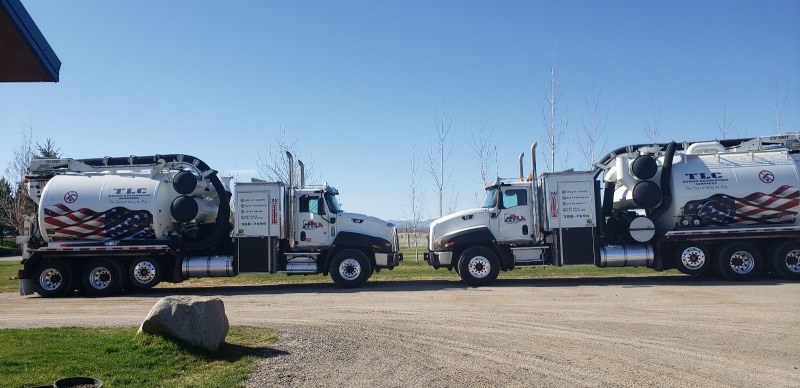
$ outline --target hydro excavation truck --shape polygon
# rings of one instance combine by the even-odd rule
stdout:
[[[179,282],[190,278],[235,276],[242,273],[330,274],[337,285],[344,287],[359,287],[376,271],[395,268],[401,260],[396,229],[393,224],[365,215],[343,212],[337,200],[338,191],[331,186],[305,187],[304,167],[300,161],[300,183],[297,188],[293,182],[294,160],[287,151],[289,183],[267,182],[235,183],[232,212],[229,179],[223,179],[203,161],[192,156],[178,154],[87,159],[33,159],[26,178],[29,196],[36,205],[36,213],[26,217],[24,230],[18,241],[23,247],[23,268],[19,273],[21,294],[28,295],[34,291],[44,297],[58,297],[78,289],[92,296],[107,296],[124,289],[148,289],[162,281]]]
[[[523,154],[519,158],[519,179],[499,179],[486,187],[487,197],[483,207],[459,212],[436,220],[429,227],[429,247],[424,259],[435,268],[455,269],[464,281],[473,286],[487,285],[497,277],[500,270],[545,265],[595,265],[599,267],[641,266],[661,270],[675,268],[688,275],[702,275],[712,271],[729,280],[750,280],[766,272],[791,280],[800,280],[800,167],[800,132],[734,140],[632,145],[617,149],[600,160],[593,171],[570,171],[536,174],[535,143],[531,147],[532,172],[528,180],[523,177]]]

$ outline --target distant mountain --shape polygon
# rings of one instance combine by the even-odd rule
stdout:
[[[398,229],[403,230],[409,228],[411,224],[408,220],[389,220],[388,221],[397,226]],[[421,220],[419,226],[422,229],[427,229],[432,221],[434,220],[432,219],[429,219],[425,220]]]

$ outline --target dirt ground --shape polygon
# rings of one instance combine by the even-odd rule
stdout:
[[[525,280],[498,279],[492,287],[469,288],[456,281],[370,282],[358,290],[343,290],[327,284],[181,289],[169,289],[102,299],[82,298],[45,299],[0,293],[0,328],[67,326],[137,326],[159,298],[171,294],[217,296],[223,300],[231,324],[276,328],[281,340],[265,353],[247,384],[252,387],[271,386],[536,386],[559,387],[588,386],[682,386],[800,387],[800,284],[773,280],[742,283],[675,277]]]

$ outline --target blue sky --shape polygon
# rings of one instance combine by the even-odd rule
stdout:
[[[800,1],[578,1],[556,2],[522,1],[68,1],[22,0],[62,62],[59,84],[0,84],[0,135],[6,140],[0,158],[2,172],[24,126],[32,124],[40,141],[52,138],[66,158],[182,153],[197,156],[219,171],[247,180],[257,175],[257,161],[285,128],[288,141],[302,145],[301,159],[314,161],[317,178],[339,188],[344,209],[394,219],[404,218],[401,206],[407,206],[412,148],[416,149],[427,217],[438,215],[435,186],[424,165],[434,139],[436,110],[451,116],[451,184],[458,193],[457,209],[474,206],[474,192],[482,188],[471,140],[483,118],[493,131],[499,167],[492,166],[492,175],[516,176],[517,157],[535,141],[544,142],[542,113],[552,58],[557,56],[556,71],[562,94],[558,109],[569,120],[557,169],[583,167],[575,140],[594,90],[599,92],[607,149],[647,141],[645,125],[657,112],[661,142],[721,138],[717,125],[723,121],[723,106],[732,125],[732,137],[774,134],[776,106],[781,115],[782,131],[800,130]]]

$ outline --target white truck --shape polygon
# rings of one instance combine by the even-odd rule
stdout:
[[[596,164],[596,170],[536,174],[535,143],[531,147],[532,173],[528,179],[523,178],[523,154],[519,158],[519,179],[499,179],[486,187],[488,196],[483,207],[459,212],[436,220],[430,226],[428,251],[424,259],[435,268],[455,269],[464,281],[473,286],[487,285],[497,277],[500,270],[543,265],[595,265],[599,267],[643,266],[659,270],[674,268],[691,275],[702,275],[713,269],[718,275],[731,280],[750,280],[768,271],[785,279],[800,280],[800,165],[800,132],[744,139],[627,146],[611,152]]]
[[[359,287],[376,271],[395,268],[402,259],[395,225],[374,217],[342,211],[337,200],[338,191],[331,186],[305,187],[303,163],[299,161],[301,178],[298,188],[293,183],[294,160],[288,151],[289,182],[235,183],[234,212],[230,206],[231,192],[228,179],[222,179],[206,163],[192,156],[178,154],[88,159],[33,159],[26,178],[29,196],[36,204],[36,213],[26,217],[25,228],[18,241],[23,247],[23,269],[19,271],[20,293],[26,295],[35,292],[44,297],[58,297],[78,289],[92,296],[107,296],[124,289],[148,289],[162,281],[179,282],[189,278],[235,276],[241,273],[330,274],[337,285],[344,287]]]

